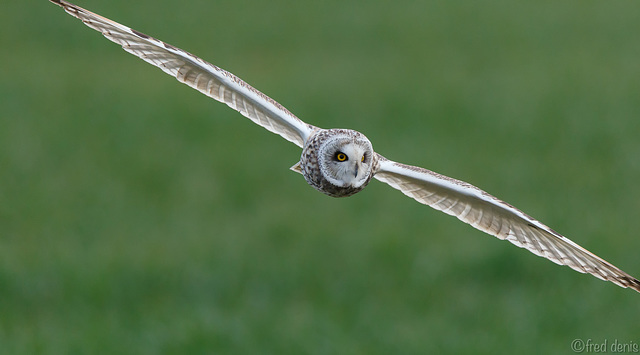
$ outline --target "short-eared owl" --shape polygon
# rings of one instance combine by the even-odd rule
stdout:
[[[423,168],[401,164],[387,159],[375,152],[369,140],[361,132],[345,129],[322,129],[303,122],[281,105],[232,74],[185,51],[62,0],[50,0],[90,27],[100,32],[108,39],[121,45],[125,50],[158,67],[171,76],[210,97],[226,104],[254,122],[292,142],[302,148],[301,160],[290,169],[302,174],[307,182],[317,190],[333,197],[349,196],[360,191],[374,178],[389,185],[421,203],[453,216],[477,229],[510,242],[561,265],[566,265],[582,273],[589,273],[600,279],[610,281],[622,287],[628,287],[640,292],[640,281],[595,255],[514,207],[467,183],[438,174]]]

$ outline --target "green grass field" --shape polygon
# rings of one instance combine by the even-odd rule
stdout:
[[[355,197],[335,200],[318,193],[288,168],[299,159],[300,149],[125,52],[45,0],[7,2],[0,13],[1,73],[0,80],[0,353],[5,354],[511,354],[570,353],[573,339],[640,344],[640,294],[554,264],[478,231],[446,215],[419,204],[377,181]],[[518,207],[631,274],[640,278],[640,40],[640,3],[628,1],[417,1],[252,1],[77,0],[81,6],[173,44],[233,72],[315,126],[354,128],[366,134],[381,155],[471,182]]]

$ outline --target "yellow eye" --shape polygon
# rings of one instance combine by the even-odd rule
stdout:
[[[365,158],[364,154],[361,158],[361,162],[364,162]]]
[[[336,159],[341,162],[343,162],[347,160],[348,159],[346,155],[344,153],[338,152],[336,155]]]

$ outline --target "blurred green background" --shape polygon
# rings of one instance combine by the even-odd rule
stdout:
[[[573,339],[640,344],[640,295],[557,265],[487,235],[412,200],[376,181],[360,194],[347,199],[333,199],[318,193],[288,168],[299,159],[300,149],[132,56],[47,1],[6,1],[0,14],[3,72],[0,78],[0,352],[8,354],[155,354],[159,353],[278,354],[570,353]],[[640,185],[640,3],[627,1],[361,1],[254,1],[82,0],[79,5],[171,43],[231,71],[316,126],[354,128],[367,134],[380,154],[473,183],[520,208],[636,277],[640,276]]]

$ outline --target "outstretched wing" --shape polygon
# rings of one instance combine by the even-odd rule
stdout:
[[[137,56],[191,87],[216,100],[226,104],[246,117],[270,131],[277,134],[301,147],[315,128],[303,122],[281,105],[234,75],[187,52],[108,19],[63,0],[49,0],[63,8],[69,14],[81,20],[88,26],[100,32],[108,39],[121,45],[124,50]]]
[[[560,265],[566,265],[582,273],[589,273],[600,279],[612,282],[622,287],[628,287],[640,292],[640,281],[634,278],[613,265],[597,256],[514,207],[467,183],[444,176],[422,168],[397,163],[378,155],[380,166],[374,177],[379,180],[388,184],[421,203],[453,216],[477,229],[526,249],[539,256],[544,257]]]

